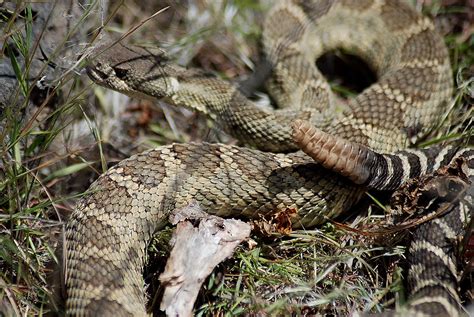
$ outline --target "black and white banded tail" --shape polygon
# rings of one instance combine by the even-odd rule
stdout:
[[[474,174],[474,149],[470,148],[461,149],[451,146],[435,146],[424,149],[405,149],[392,154],[380,154],[363,145],[357,144],[326,133],[316,128],[306,121],[298,120],[293,124],[293,138],[300,148],[317,162],[326,168],[334,171],[348,178],[357,184],[365,186],[369,189],[382,190],[395,190],[410,179],[432,173],[441,167],[446,166],[459,157],[465,158],[469,169],[468,173],[471,178]]]

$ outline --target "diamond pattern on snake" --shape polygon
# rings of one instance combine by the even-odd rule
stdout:
[[[204,113],[226,131],[248,147],[203,143],[170,144],[135,155],[119,163],[98,179],[77,205],[67,225],[66,235],[67,269],[67,313],[73,315],[106,315],[145,316],[146,297],[142,274],[146,247],[153,233],[163,228],[171,211],[185,206],[193,199],[208,213],[226,217],[241,216],[256,218],[290,208],[298,211],[292,222],[294,228],[315,226],[350,210],[367,190],[396,190],[411,178],[431,173],[460,159],[465,160],[466,174],[472,183],[474,150],[439,146],[420,150],[408,149],[412,143],[426,135],[439,120],[439,114],[447,110],[453,88],[450,63],[445,45],[430,19],[421,15],[403,1],[365,0],[317,1],[281,0],[270,9],[263,24],[262,47],[273,71],[267,85],[276,103],[274,110],[262,110],[230,83],[200,70],[176,65],[164,50],[135,47],[119,43],[90,62],[88,74],[95,83],[126,94],[164,99],[172,104]],[[378,81],[345,103],[334,93],[314,62],[320,55],[337,48],[347,49],[364,59],[376,73]],[[428,307],[438,307],[435,313],[464,314],[455,295],[436,291],[450,284],[434,281],[422,268],[448,263],[436,260],[444,256],[443,249],[434,252],[429,241],[413,245],[434,256],[411,272],[427,282],[418,284],[414,291],[424,296],[407,308],[410,314],[423,314]],[[458,235],[469,221],[472,211],[462,207],[461,223],[437,219],[438,225]],[[414,239],[431,239],[424,234]]]

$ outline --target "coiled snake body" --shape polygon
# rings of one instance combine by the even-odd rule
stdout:
[[[229,133],[258,150],[219,144],[173,144],[135,155],[113,167],[91,186],[90,191],[77,205],[68,223],[66,234],[67,268],[66,277],[68,313],[80,315],[145,315],[145,301],[142,271],[146,245],[153,233],[164,225],[171,210],[185,206],[195,199],[206,212],[222,216],[242,216],[255,217],[291,208],[297,210],[294,227],[316,225],[349,209],[366,189],[394,190],[410,178],[429,173],[459,157],[467,159],[472,178],[473,150],[458,150],[450,147],[421,150],[404,150],[408,143],[426,134],[446,107],[452,88],[450,69],[446,48],[431,22],[402,2],[373,0],[336,1],[279,1],[269,12],[264,25],[263,44],[274,71],[269,85],[280,108],[274,111],[261,110],[228,83],[197,70],[183,68],[170,62],[163,52],[119,45],[97,58],[89,68],[89,75],[97,83],[128,94],[165,98],[178,105],[204,112],[214,119]],[[356,97],[344,103],[335,96],[314,64],[314,60],[323,53],[336,48],[350,50],[367,60],[378,76],[378,81]],[[299,146],[307,152],[317,149],[314,160],[301,151],[293,152]],[[287,154],[274,154],[260,150],[291,152]],[[310,124],[316,125],[322,130],[311,130]]]

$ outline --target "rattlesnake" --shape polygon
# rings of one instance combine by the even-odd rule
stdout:
[[[172,103],[206,113],[232,135],[259,150],[228,145],[203,143],[173,144],[135,155],[113,167],[92,185],[88,194],[79,201],[67,225],[66,236],[67,267],[66,278],[68,313],[80,315],[145,315],[145,301],[142,271],[146,245],[153,233],[164,225],[171,210],[185,206],[195,199],[206,212],[222,216],[258,217],[290,208],[297,210],[297,216],[292,220],[294,228],[317,225],[349,209],[367,189],[394,190],[409,178],[429,173],[459,157],[467,159],[472,178],[473,150],[459,150],[453,147],[440,147],[421,150],[404,150],[409,144],[426,134],[446,107],[452,88],[449,60],[442,39],[434,30],[433,24],[402,2],[374,0],[342,1],[279,1],[269,12],[264,24],[263,43],[273,70],[269,85],[281,110],[262,111],[227,82],[198,70],[184,68],[173,64],[162,50],[151,50],[119,44],[94,60],[88,70],[90,77],[97,83],[128,94],[169,99]],[[345,103],[332,93],[327,83],[314,65],[314,60],[324,52],[336,48],[350,50],[367,60],[378,76],[378,81],[356,97]],[[299,146],[310,152],[318,163],[301,151],[294,151]],[[312,123],[328,133],[309,128]],[[275,154],[261,150],[290,152],[286,154]],[[383,155],[376,152],[395,153]]]

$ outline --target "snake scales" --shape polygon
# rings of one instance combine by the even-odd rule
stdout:
[[[294,227],[317,225],[349,209],[367,189],[393,190],[410,178],[429,173],[459,157],[467,159],[471,179],[473,151],[447,147],[422,150],[404,150],[408,144],[426,134],[446,106],[452,90],[450,67],[446,48],[431,22],[402,2],[373,0],[343,1],[280,1],[270,10],[264,23],[263,42],[267,57],[272,65],[272,77],[268,83],[280,108],[274,111],[260,110],[229,83],[194,69],[187,69],[171,63],[163,51],[118,45],[97,58],[87,71],[96,83],[128,94],[166,99],[174,104],[203,112],[216,121],[230,134],[260,150],[219,144],[195,143],[164,146],[135,155],[121,162],[99,178],[77,205],[67,225],[66,235],[67,267],[66,278],[68,315],[145,315],[145,299],[142,271],[146,245],[153,233],[164,225],[171,210],[185,206],[195,199],[205,211],[216,215],[254,217],[293,208],[299,212],[293,222]],[[314,61],[323,52],[341,47],[362,56],[376,72],[379,81],[346,103],[332,93],[328,84],[314,65]],[[299,146],[313,155],[314,160],[301,151],[295,151]],[[316,125],[322,130],[311,130],[309,124]],[[290,152],[284,155],[262,151]]]

